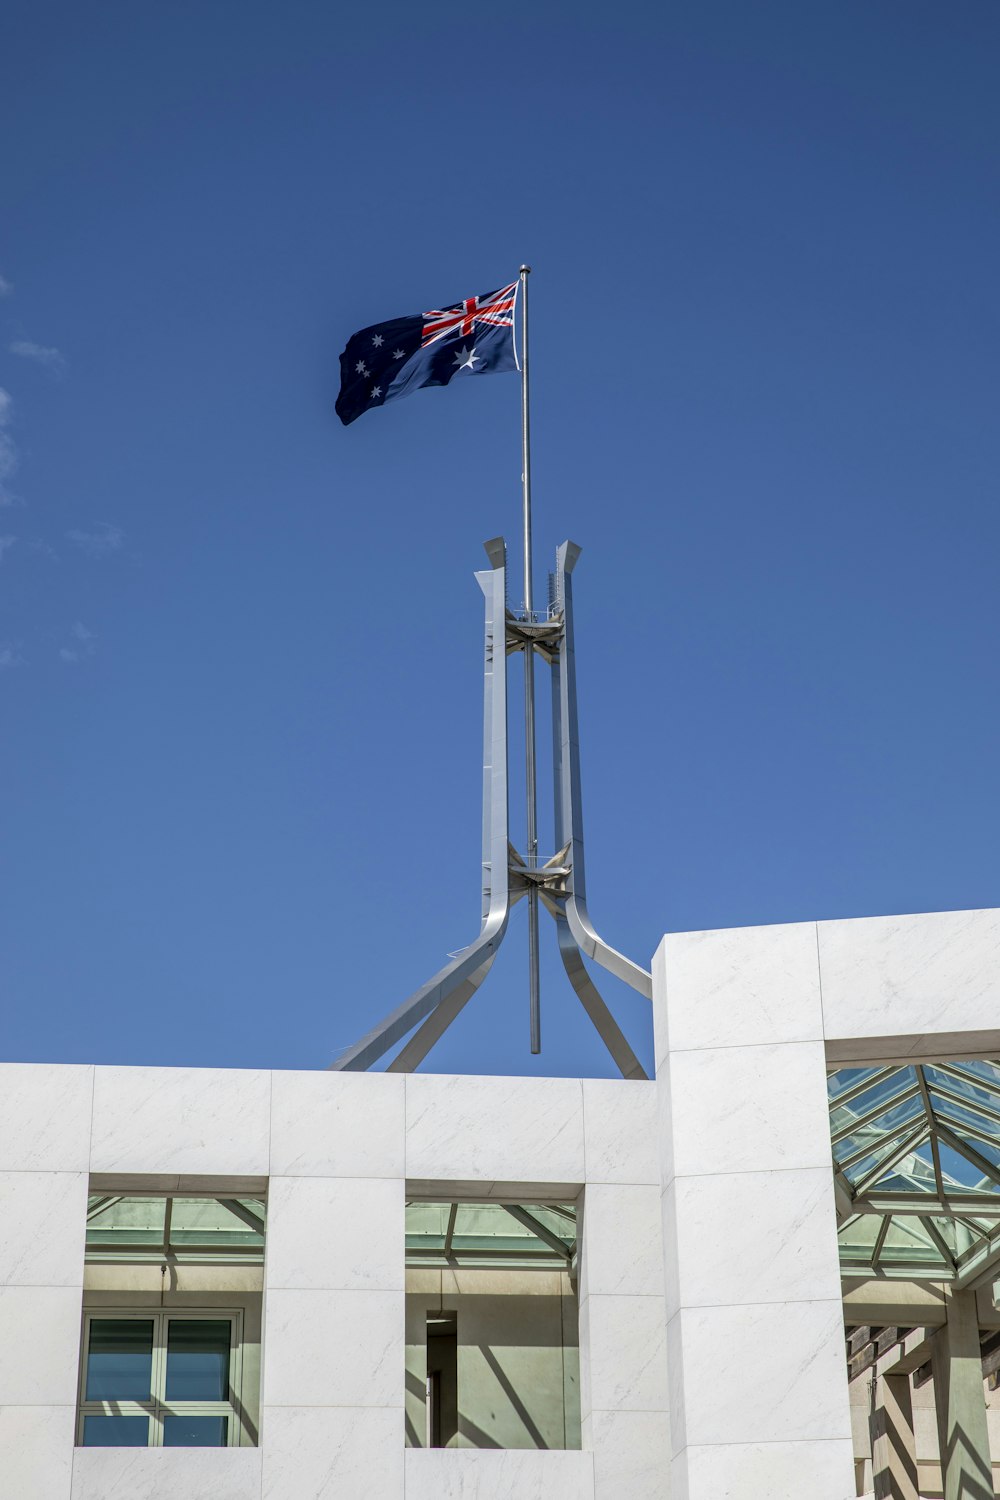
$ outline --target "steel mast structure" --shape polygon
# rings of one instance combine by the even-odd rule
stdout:
[[[571,576],[581,549],[569,540],[557,548],[555,573],[549,575],[549,601],[544,612],[533,608],[532,569],[527,265],[519,271],[521,302],[521,379],[524,602],[518,611],[508,606],[506,544],[500,536],[484,543],[491,567],[475,575],[485,597],[483,786],[482,921],[479,936],[350,1049],[343,1051],[330,1068],[339,1071],[368,1069],[408,1036],[387,1071],[413,1072],[487,976],[506,933],[511,907],[524,897],[528,900],[529,991],[531,1052],[540,1052],[539,905],[555,920],[560,956],[573,988],[624,1078],[648,1077],[585,967],[584,955],[651,1000],[651,975],[602,940],[590,920],[586,897]],[[551,668],[555,854],[541,863],[538,856],[534,668],[537,655]],[[524,655],[526,851],[520,854],[509,838],[507,702],[507,658],[520,652]]]

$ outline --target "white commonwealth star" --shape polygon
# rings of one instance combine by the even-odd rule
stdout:
[[[372,388],[371,394],[371,398],[374,399],[381,395],[381,387],[377,385]]]
[[[356,372],[362,376],[367,376],[369,373],[366,363],[360,359],[356,365]]]
[[[379,335],[374,335],[372,340],[374,347],[379,348],[382,346],[384,341],[383,336]]]
[[[458,369],[468,368],[474,372],[474,366],[476,362],[481,362],[481,357],[477,356],[475,352],[475,345],[470,352],[466,345],[461,350],[454,355],[454,362]]]
[[[405,351],[402,349],[397,349],[393,351],[393,359],[398,360],[404,358]]]

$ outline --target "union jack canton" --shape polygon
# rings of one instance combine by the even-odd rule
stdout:
[[[456,374],[476,375],[518,369],[513,336],[517,281],[496,291],[465,299],[449,306],[372,325],[353,335],[341,355],[341,387],[335,411],[346,426],[371,408],[426,386],[447,385]]]

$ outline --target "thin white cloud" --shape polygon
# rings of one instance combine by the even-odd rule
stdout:
[[[57,374],[64,373],[67,367],[67,361],[61,352],[53,346],[45,346],[30,340],[19,339],[9,343],[8,348],[11,353],[30,360]]]
[[[7,484],[17,467],[18,459],[17,449],[9,430],[12,422],[13,402],[8,392],[0,387],[0,507],[14,505],[18,500]]]
[[[74,643],[70,646],[64,646],[60,648],[58,654],[60,659],[68,664],[75,664],[95,655],[96,648],[93,642],[97,639],[95,632],[91,631],[82,622],[76,621],[69,631]]]
[[[13,285],[0,273],[0,298],[10,295],[13,291]]]
[[[10,642],[0,642],[0,672],[20,664],[23,660],[16,646]]]
[[[5,552],[11,548],[15,543],[17,539],[14,535],[0,535],[0,562],[2,562]]]
[[[73,529],[66,532],[67,538],[89,557],[103,558],[121,550],[124,543],[124,533],[121,528],[105,522],[94,522],[95,530],[87,531],[80,529]]]

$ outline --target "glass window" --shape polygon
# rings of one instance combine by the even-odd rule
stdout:
[[[231,1320],[187,1319],[172,1317],[168,1321],[166,1384],[166,1400],[222,1401],[228,1397],[231,1332]]]
[[[163,1417],[163,1446],[208,1447],[222,1447],[228,1444],[228,1418],[221,1415],[182,1415],[170,1414]]]
[[[241,1373],[242,1365],[240,1341],[241,1314],[216,1312],[207,1316],[163,1311],[146,1317],[100,1314],[85,1317],[85,1365],[83,1373],[79,1441],[84,1446],[175,1446],[216,1447],[240,1444],[243,1428],[240,1419]]]
[[[82,1446],[147,1446],[149,1439],[149,1417],[143,1416],[105,1415],[85,1415],[83,1422]]]
[[[152,1319],[95,1319],[91,1320],[86,1377],[86,1397],[88,1401],[121,1399],[146,1400],[150,1398],[152,1385],[153,1343],[154,1324]]]

